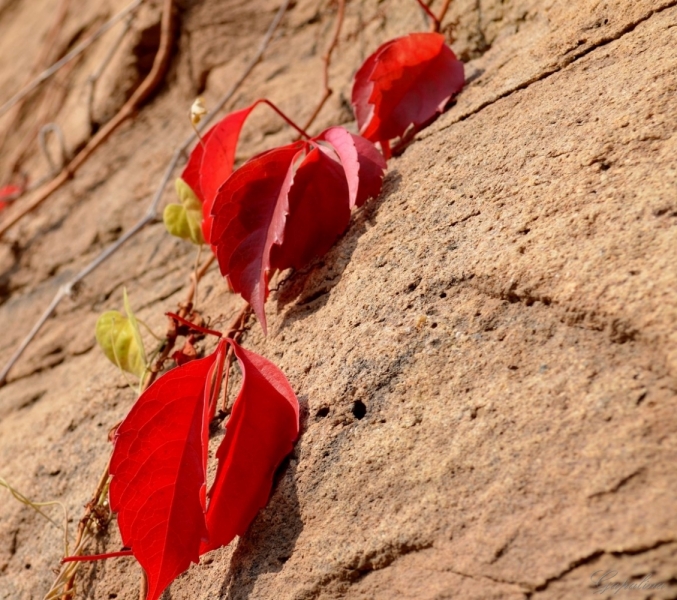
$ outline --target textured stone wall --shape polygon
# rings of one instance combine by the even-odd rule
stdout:
[[[303,435],[280,476],[270,502],[243,538],[207,557],[173,584],[166,599],[576,599],[594,596],[600,575],[611,570],[607,583],[640,582],[647,574],[659,588],[618,592],[633,598],[673,598],[677,592],[677,178],[677,1],[457,0],[444,23],[466,64],[468,86],[455,105],[389,166],[383,195],[356,214],[351,229],[322,261],[285,282],[268,302],[270,336],[265,340],[255,324],[244,343],[274,361],[286,372],[304,407]],[[191,132],[185,109],[198,91],[213,103],[248,61],[277,7],[276,3],[221,0],[181,5],[181,33],[166,85],[133,122],[120,130],[69,185],[7,237],[0,249],[2,359],[6,359],[61,284],[143,214],[173,147]],[[120,307],[124,285],[143,320],[162,331],[164,316],[183,296],[194,255],[185,244],[169,239],[160,224],[148,227],[66,301],[0,391],[0,474],[33,499],[60,499],[76,522],[108,457],[107,430],[127,412],[135,396],[94,345],[93,325],[100,311]],[[319,97],[320,58],[333,24],[334,6],[302,0],[290,10],[265,59],[234,99],[232,107],[266,95],[303,122]],[[0,489],[0,599],[42,598],[61,554],[59,532]],[[351,2],[331,73],[337,91],[316,126],[348,122],[349,78],[361,60],[383,40],[425,26],[414,1]],[[127,558],[86,567],[78,584],[79,598],[138,598],[138,568]],[[261,110],[245,132],[240,157],[290,137],[274,117]],[[228,293],[213,270],[202,285],[201,308],[214,318],[230,321],[242,302]],[[80,138],[76,84],[56,116],[74,145]],[[109,89],[132,89],[136,64],[122,53],[109,76]],[[18,31],[30,1],[0,5],[0,31]],[[7,61],[1,51],[0,77],[12,90],[21,79],[20,62]],[[71,30],[122,7],[102,2],[101,15],[71,14],[66,21]],[[114,523],[91,551],[115,550],[121,545]],[[103,46],[73,68],[72,78],[85,80]],[[30,130],[28,113],[13,128],[10,141]],[[100,101],[101,114],[115,109],[115,96]],[[142,27],[151,26],[158,10],[149,7]],[[37,154],[27,167],[41,168]],[[39,38],[28,45],[37,54]]]

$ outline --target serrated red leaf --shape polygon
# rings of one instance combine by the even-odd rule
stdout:
[[[264,306],[268,293],[269,274],[273,269],[301,268],[328,250],[349,224],[351,207],[362,205],[368,197],[379,195],[386,163],[371,142],[335,126],[306,142],[299,142],[265,152],[252,158],[233,174],[218,190],[212,211],[213,220],[212,241],[221,271],[236,292],[240,293],[252,306],[265,332],[267,328]]]
[[[202,229],[205,242],[210,243],[212,222],[211,211],[217,190],[233,171],[237,145],[242,128],[248,116],[258,103],[258,101],[250,106],[227,115],[206,132],[191,154],[181,177],[193,190],[202,203],[203,213]]]
[[[349,192],[345,171],[340,163],[329,156],[316,146],[306,155],[293,176],[293,182],[288,193],[288,211],[282,243],[274,246],[271,253],[271,265],[275,268],[282,270],[290,267],[301,268],[310,262],[314,257],[323,255],[333,244],[337,238],[348,226],[350,219]]]
[[[235,402],[229,419],[226,424],[226,434],[217,452],[219,463],[214,483],[209,493],[209,504],[206,516],[209,538],[200,548],[201,553],[226,545],[237,535],[243,535],[260,509],[268,503],[275,471],[284,458],[291,452],[299,432],[299,408],[298,401],[285,376],[272,362],[252,352],[248,351],[231,341],[231,346],[242,370],[243,378],[242,388]]]
[[[188,568],[191,562],[198,562],[200,545],[208,534],[205,518],[206,506],[206,473],[208,429],[212,409],[213,381],[220,382],[226,346],[223,341],[211,356],[190,362],[169,372],[159,379],[143,393],[117,430],[110,468],[111,479],[109,494],[111,510],[118,513],[118,524],[124,545],[130,548],[148,576],[148,600],[156,600],[173,579]]]
[[[411,125],[417,128],[427,123],[437,114],[443,110],[450,98],[461,91],[465,82],[463,65],[445,43],[443,35],[435,33],[416,33],[387,42],[368,58],[356,74],[352,95],[352,102],[361,135],[370,140],[384,142],[403,135]]]
[[[381,189],[383,175],[387,165],[385,160],[372,143],[361,136],[350,133],[342,127],[331,127],[320,134],[317,139],[325,140],[331,144],[339,157],[345,171],[349,189],[349,209],[362,206],[368,198],[378,196]]]
[[[268,292],[268,278],[271,267],[270,254],[273,244],[281,244],[288,210],[288,193],[293,175],[290,165],[303,147],[303,143],[296,143],[266,152],[251,159],[236,171],[219,189],[213,207],[212,243],[216,248],[216,254],[222,275],[227,278],[234,290],[238,292],[251,304],[265,331],[266,327],[264,305]]]

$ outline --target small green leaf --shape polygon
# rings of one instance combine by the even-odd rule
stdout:
[[[108,359],[120,368],[141,378],[146,371],[147,361],[137,321],[131,309],[126,291],[125,289],[123,294],[126,317],[117,311],[107,311],[100,316],[96,325],[96,338],[99,345]]]
[[[188,240],[197,245],[202,245],[204,242],[201,225],[202,217],[202,206],[200,201],[190,187],[180,177],[176,181],[176,191],[182,204],[168,204],[164,210],[163,219],[165,226],[169,233],[177,237]]]

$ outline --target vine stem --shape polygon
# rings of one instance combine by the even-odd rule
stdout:
[[[431,31],[438,32],[440,27],[440,21],[436,15],[432,11],[424,1],[425,0],[416,0],[421,8],[425,13],[432,21],[431,27]]]
[[[161,184],[157,190],[145,216],[115,243],[110,246],[66,284],[60,288],[51,304],[35,325],[16,353],[0,374],[0,386],[5,383],[7,374],[13,365],[37,334],[44,323],[51,316],[63,297],[70,294],[75,285],[104,262],[128,240],[145,226],[156,218],[157,206],[164,190],[183,153],[197,138],[199,134],[194,133],[176,150],[165,171]],[[202,119],[199,130],[203,129],[220,111],[240,87],[254,68],[261,60],[291,1],[284,0],[262,40],[256,53],[241,75],[231,88],[220,100],[212,111]],[[79,555],[84,549],[84,537],[92,520],[95,508],[106,507],[105,499],[109,478],[109,458],[92,500],[87,505],[86,511],[80,523],[74,555]],[[61,589],[61,600],[68,600],[79,562],[72,562],[65,567],[45,597],[45,600],[55,600]],[[191,275],[192,280],[182,310],[187,305],[191,304],[200,278],[207,272],[214,260],[213,254],[199,270]],[[237,335],[240,327],[252,310],[247,304],[239,313],[228,331],[229,336]],[[142,570],[142,581],[140,589],[140,597],[145,598],[147,587],[147,581]],[[157,376],[157,372],[152,374],[144,383],[145,390]],[[110,430],[115,431],[116,426]]]
[[[338,0],[338,6],[333,37],[322,59],[324,63],[323,74],[323,85],[324,87],[323,94],[317,106],[303,127],[306,131],[313,123],[329,98],[334,93],[329,84],[329,70],[332,54],[338,44],[340,34],[344,20],[345,12],[345,0]]]
[[[311,140],[311,136],[305,131],[305,127],[303,128],[300,127],[291,119],[277,107],[274,103],[267,99],[262,99],[258,101],[257,100],[256,104],[266,104],[279,115],[282,119],[299,133],[301,137],[304,137]]]
[[[12,227],[24,217],[36,209],[56,191],[74,176],[77,171],[87,160],[99,146],[103,144],[122,123],[134,115],[141,105],[155,90],[163,80],[169,64],[173,39],[173,16],[174,0],[164,0],[161,23],[161,33],[159,49],[155,57],[151,71],[134,93],[113,118],[109,121],[93,136],[82,150],[67,164],[55,178],[38,191],[36,196],[30,204],[9,218],[0,227],[0,238]]]
[[[61,563],[75,562],[89,562],[111,558],[133,556],[132,551],[130,550],[124,550],[120,551],[95,555],[88,555],[70,556],[62,558]]]
[[[436,27],[433,31],[437,32],[440,30],[441,24],[448,10],[452,0],[445,0],[439,14],[436,20],[437,22]],[[435,25],[434,21],[432,25]]]
[[[7,376],[16,363],[64,298],[71,295],[72,291],[76,285],[99,267],[129,240],[146,226],[157,219],[157,209],[163,193],[179,161],[189,146],[198,139],[197,133],[192,133],[175,151],[165,170],[161,182],[154,195],[145,215],[115,242],[105,249],[69,281],[60,287],[50,304],[0,372],[0,387],[6,384]],[[211,120],[218,114],[237,91],[261,60],[291,1],[284,0],[273,19],[256,52],[241,75],[221,98],[212,111],[201,120],[198,130],[202,131]]]

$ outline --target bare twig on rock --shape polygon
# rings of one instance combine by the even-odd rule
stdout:
[[[99,66],[87,79],[87,107],[88,121],[90,128],[94,125],[93,107],[96,84],[101,77],[104,71],[121,45],[122,41],[129,31],[136,15],[132,12],[126,19],[123,28],[114,42],[110,47],[106,55]]]

